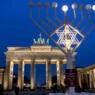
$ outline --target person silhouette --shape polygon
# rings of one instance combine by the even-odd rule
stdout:
[[[19,86],[17,84],[15,87],[15,95],[19,95]]]

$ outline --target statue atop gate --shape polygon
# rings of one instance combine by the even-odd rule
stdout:
[[[34,45],[38,45],[36,46],[41,45],[49,45],[49,40],[48,38],[46,42],[44,38],[43,39],[41,34],[40,32],[39,37],[36,41],[36,39],[33,39],[33,41]]]

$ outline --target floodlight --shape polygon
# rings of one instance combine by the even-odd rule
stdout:
[[[91,9],[91,5],[89,4],[87,4],[86,7],[87,10]]]
[[[58,6],[59,5],[55,2],[53,2],[52,5],[53,8],[57,8]]]
[[[95,11],[95,5],[93,5],[92,8],[93,11]]]
[[[67,5],[63,5],[62,7],[62,11],[67,12],[68,10],[68,6]]]

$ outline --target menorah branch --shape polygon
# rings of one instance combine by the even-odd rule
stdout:
[[[86,28],[86,26],[87,28],[92,21],[92,18],[90,10],[88,10],[88,22],[86,22],[86,23],[81,30],[82,33]]]
[[[40,8],[42,7],[38,6],[38,18],[43,24],[44,25],[51,31],[49,32],[53,32],[53,29],[42,19],[40,14],[41,12],[40,13],[41,9]]]
[[[55,28],[59,28],[58,27],[55,23],[55,22],[50,19],[48,15],[48,6],[50,5],[46,4],[45,3],[46,13],[46,18]]]
[[[95,30],[95,23],[88,31],[85,36],[86,38],[90,33],[90,31],[91,33],[94,28]]]
[[[75,27],[76,28],[78,28],[84,20],[84,12],[83,8],[84,10],[84,5],[80,5],[81,16],[81,20],[79,22]]]
[[[53,41],[56,46],[63,52],[65,53],[63,54],[66,54],[65,50],[60,47],[52,37],[50,37],[50,36],[38,23],[33,19],[32,14],[32,8],[29,10],[31,10],[30,13],[30,18],[31,20],[41,31],[42,32],[52,41]]]
[[[58,21],[62,26],[63,22],[57,17],[56,12],[56,8],[54,8],[54,17],[56,21]]]

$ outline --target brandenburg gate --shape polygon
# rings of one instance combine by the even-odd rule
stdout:
[[[6,59],[6,66],[4,78],[4,89],[12,89],[13,77],[13,68],[14,64],[18,64],[18,77],[17,84],[21,90],[22,88],[23,90],[24,82],[24,65],[27,64],[31,64],[31,69],[30,76],[31,74],[30,81],[30,87],[31,89],[35,89],[35,64],[40,64],[38,63],[46,64],[46,85],[47,89],[50,89],[52,85],[52,81],[51,68],[51,64],[56,64],[57,78],[57,85],[59,85],[60,87],[61,84],[64,85],[64,73],[63,69],[64,71],[63,65],[66,64],[67,60],[66,56],[65,55],[59,48],[50,46],[49,44],[49,40],[45,41],[45,39],[41,37],[41,34],[40,36],[37,40],[37,42],[34,38],[33,41],[34,39],[34,45],[29,47],[8,47],[8,51],[6,53],[5,51]],[[73,63],[75,59],[74,60],[75,52],[73,55]]]

